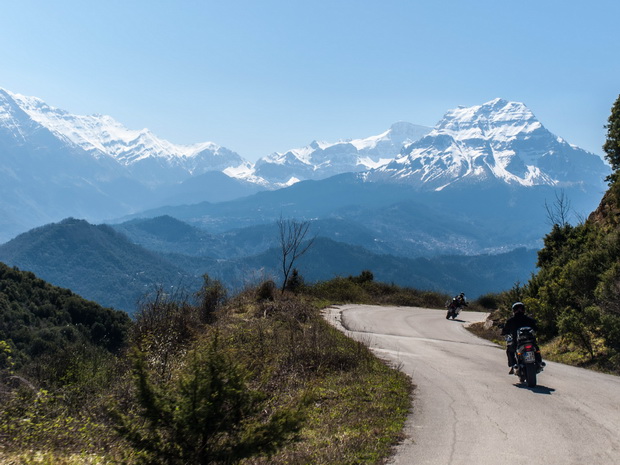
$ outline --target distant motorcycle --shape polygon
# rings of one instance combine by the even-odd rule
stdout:
[[[446,301],[447,312],[446,319],[456,319],[456,318],[462,310],[463,306],[458,304],[455,300],[451,300],[447,302]]]
[[[535,387],[537,384],[537,374],[541,372],[546,365],[540,358],[540,351],[536,341],[535,332],[531,327],[523,327],[517,330],[516,352],[515,352],[517,363],[515,367],[514,374],[519,378],[521,383],[527,383],[528,387]],[[512,335],[507,335],[506,340],[509,345],[513,343]]]

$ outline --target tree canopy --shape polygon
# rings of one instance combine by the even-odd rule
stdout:
[[[0,338],[10,349],[13,363],[17,368],[28,364],[41,357],[58,358],[60,353],[66,352],[73,347],[95,346],[113,352],[124,346],[131,321],[127,313],[105,308],[94,302],[83,299],[69,290],[54,286],[38,278],[32,273],[9,267],[0,262]]]
[[[606,154],[606,158],[612,167],[613,173],[606,179],[611,183],[616,181],[618,177],[618,172],[620,169],[620,94],[612,107],[611,113],[608,119],[608,124],[604,126],[607,130],[607,137],[603,147]]]

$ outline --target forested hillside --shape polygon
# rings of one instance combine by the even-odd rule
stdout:
[[[5,244],[0,245],[0,261],[30,271],[50,283],[67,288],[78,294],[105,306],[133,313],[139,301],[158,287],[175,288],[182,286],[195,289],[200,286],[200,279],[190,275],[158,255],[132,243],[123,235],[106,225],[92,225],[83,220],[68,218],[62,221],[37,228],[22,234]]]
[[[24,374],[36,385],[49,386],[70,371],[76,354],[85,357],[117,352],[125,345],[131,320],[125,312],[111,310],[84,299],[69,290],[55,287],[40,279],[30,272],[24,272],[0,263],[0,366],[3,380],[6,381],[7,370]]]

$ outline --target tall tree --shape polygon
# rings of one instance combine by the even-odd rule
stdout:
[[[604,126],[607,130],[607,137],[603,147],[606,154],[606,158],[610,164],[613,171],[606,179],[610,184],[614,183],[620,175],[619,170],[620,172],[620,94],[612,107],[611,113],[608,119],[608,124]]]

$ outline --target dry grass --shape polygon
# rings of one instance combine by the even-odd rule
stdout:
[[[381,464],[390,455],[391,449],[401,438],[401,432],[410,407],[411,381],[405,375],[381,362],[362,344],[346,337],[326,322],[320,315],[320,305],[315,297],[275,293],[269,296],[250,288],[234,298],[218,311],[214,323],[194,328],[196,336],[183,338],[183,345],[147,346],[166,358],[166,364],[156,366],[162,371],[177,366],[175,359],[217,331],[222,350],[247,373],[248,387],[263,393],[271,411],[296,405],[303,410],[304,422],[297,438],[272,456],[247,459],[244,464]],[[130,385],[125,363],[120,362],[112,388],[108,388],[97,398],[94,394],[88,398],[98,405],[77,405],[50,404],[36,413],[37,429],[12,430],[13,438],[0,437],[0,463],[20,465],[48,464],[67,465],[87,464],[100,465],[115,463],[134,464],[140,452],[129,449],[127,444],[115,435],[112,420],[102,417],[101,403],[116,397],[119,408],[131,408]],[[65,432],[55,426],[71,418],[83,408],[97,415],[96,427],[86,416],[84,423],[76,422],[82,439],[71,444],[61,441]],[[13,410],[17,417],[6,420],[20,421],[19,410]],[[163,325],[165,335],[171,331],[170,325]],[[56,444],[53,448],[43,444]]]
[[[32,450],[19,453],[8,453],[6,454],[0,453],[0,463],[3,465],[111,465],[114,463],[99,455],[87,454],[74,454],[70,455],[62,454],[47,451]]]
[[[390,454],[391,447],[398,442],[410,405],[411,382],[406,376],[382,363],[362,344],[348,338],[325,322],[311,302],[285,295],[273,301],[254,304],[246,300],[244,305],[234,304],[229,310],[228,316],[219,320],[220,331],[228,335],[237,360],[244,360],[254,371],[254,386],[274,395],[273,404],[304,399],[306,420],[297,441],[290,444],[274,456],[246,460],[246,464],[300,464],[319,463],[342,464],[378,464]]]
[[[501,345],[505,345],[505,341],[501,333],[500,329],[496,326],[492,326],[485,322],[476,322],[478,323],[473,323],[466,326],[467,329],[474,334],[479,337]]]

